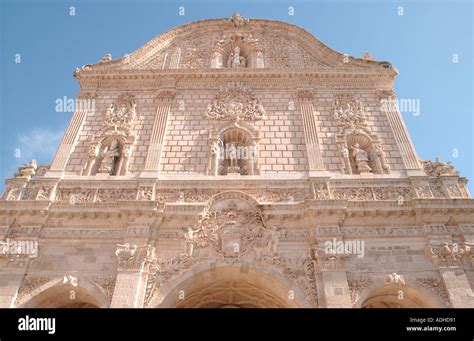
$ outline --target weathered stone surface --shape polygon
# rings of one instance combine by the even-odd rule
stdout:
[[[82,88],[77,98],[95,100],[95,109],[75,112],[51,166],[37,165],[35,161],[20,166],[18,173],[6,181],[6,190],[0,202],[0,273],[0,307],[91,307],[226,307],[473,307],[474,205],[463,179],[449,162],[419,160],[398,110],[383,107],[382,101],[396,97],[391,87],[397,73],[388,62],[377,62],[368,54],[362,59],[345,56],[328,48],[304,30],[284,22],[244,18],[237,14],[228,19],[205,20],[183,25],[162,34],[137,51],[114,61],[109,54],[97,64],[88,64],[73,73]]]

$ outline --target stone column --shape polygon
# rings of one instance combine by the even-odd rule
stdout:
[[[325,252],[324,248],[317,245],[324,245],[324,242],[320,241],[313,246],[313,252],[316,263],[316,265],[320,272],[322,281],[322,285],[325,307],[332,308],[348,308],[352,307],[346,269],[346,262],[347,256],[345,255],[329,254]]]
[[[172,101],[175,96],[175,90],[163,90],[157,95],[158,103],[151,138],[149,144],[144,170],[141,175],[145,177],[157,177],[159,169],[160,160],[166,127]]]
[[[0,227],[0,308],[10,308],[15,307],[15,302],[19,295],[21,286],[26,274],[30,260],[37,257],[39,252],[38,245],[38,237],[41,229],[41,225],[33,226],[29,225],[22,234],[21,231],[22,227],[14,224],[13,225]],[[23,244],[20,254],[14,242],[22,241],[29,244]]]
[[[439,270],[447,291],[451,303],[453,308],[474,308],[474,294],[471,289],[470,283],[466,275],[465,271],[461,268],[440,268]]]
[[[156,261],[154,246],[146,245],[146,241],[142,239],[132,239],[124,244],[118,244],[116,252],[118,266],[116,283],[111,303],[111,307],[119,308],[128,308],[143,307],[148,279],[148,272],[151,264]]]
[[[11,308],[15,307],[15,301],[18,295],[18,291],[21,286],[29,260],[27,257],[23,257],[13,260],[8,259],[6,256],[0,256],[0,279],[0,308]]]
[[[380,100],[380,107],[382,112],[385,112],[390,126],[395,139],[403,161],[407,171],[408,175],[423,175],[422,168],[412,142],[408,134],[408,131],[399,111],[396,105],[391,102],[395,100],[395,93],[390,90],[380,90],[376,92]]]
[[[73,116],[65,133],[49,170],[48,171],[45,176],[60,176],[65,169],[67,162],[75,144],[80,130],[81,129],[87,115],[87,110],[80,110],[74,112]]]
[[[474,295],[469,280],[463,267],[465,263],[472,266],[474,257],[472,249],[463,242],[455,243],[448,241],[442,242],[438,241],[427,245],[426,253],[431,259],[433,263],[438,270],[441,276],[448,295],[449,300],[453,308],[474,308]]]
[[[347,276],[345,269],[339,264],[343,261],[340,259],[332,259],[326,261],[326,266],[321,269],[321,273],[322,277],[326,307],[331,308],[348,308],[352,307],[351,302]]]
[[[317,176],[325,173],[325,170],[318,138],[316,121],[314,117],[315,113],[313,103],[313,95],[311,89],[300,89],[296,91],[296,96],[300,104],[300,108],[301,112],[303,125],[308,157],[309,167],[309,176]]]

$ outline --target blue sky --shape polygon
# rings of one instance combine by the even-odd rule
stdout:
[[[40,163],[50,163],[72,113],[55,112],[55,100],[66,96],[73,99],[79,88],[71,72],[77,67],[99,61],[105,53],[111,53],[115,59],[135,50],[159,34],[181,24],[201,19],[229,17],[235,11],[251,18],[266,18],[291,22],[307,30],[328,46],[340,52],[359,57],[367,50],[378,60],[389,60],[400,72],[394,87],[399,98],[420,100],[421,109],[418,117],[409,112],[403,114],[416,149],[421,159],[433,159],[438,154],[443,161],[452,161],[461,174],[474,181],[473,140],[473,5],[471,0],[437,1],[254,1],[219,1],[85,0],[67,1],[59,0],[27,1],[0,0],[1,50],[0,105],[0,181],[11,176],[20,164],[34,158]],[[184,6],[185,16],[179,16],[179,6]],[[70,15],[70,6],[75,7],[75,16]],[[470,191],[474,194],[474,184],[470,182]],[[289,6],[293,7],[294,15],[290,15]]]

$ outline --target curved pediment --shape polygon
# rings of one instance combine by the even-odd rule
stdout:
[[[83,70],[154,70],[177,69],[237,69],[241,70],[261,68],[268,69],[306,69],[339,68],[365,69],[378,68],[391,68],[390,63],[373,61],[368,54],[364,59],[349,57],[331,49],[322,43],[311,34],[303,29],[294,25],[278,21],[262,19],[246,19],[235,13],[231,18],[203,20],[182,25],[158,36],[136,51],[117,60],[112,60],[111,55],[106,55],[103,60],[96,64],[83,66]]]

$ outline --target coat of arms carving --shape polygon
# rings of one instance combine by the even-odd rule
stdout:
[[[262,105],[254,94],[252,94],[248,89],[237,87],[231,87],[219,92],[214,99],[212,103],[208,105],[206,115],[209,119],[224,120],[229,120],[240,121],[238,120],[251,121],[265,119],[266,113]]]
[[[252,250],[259,253],[263,252],[269,255],[275,255],[278,247],[279,233],[276,229],[265,228],[262,218],[258,212],[239,206],[235,201],[230,201],[226,206],[220,209],[214,210],[205,209],[201,218],[195,227],[190,226],[185,233],[185,238],[186,248],[185,255],[190,257],[193,256],[195,249],[210,247],[219,254],[225,257],[240,257]]]

